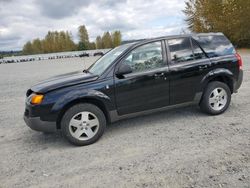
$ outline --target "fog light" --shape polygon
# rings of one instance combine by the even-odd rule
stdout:
[[[41,104],[44,97],[44,95],[38,94],[34,94],[31,99],[31,104],[35,104],[36,105]]]

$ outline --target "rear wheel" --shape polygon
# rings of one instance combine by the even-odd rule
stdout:
[[[81,103],[83,104],[78,104],[68,109],[64,115],[61,122],[61,126],[63,135],[65,136],[68,141],[75,145],[82,146],[91,144],[95,142],[101,137],[104,132],[106,125],[106,119],[104,113],[97,106],[87,103]]]
[[[231,99],[231,92],[228,86],[224,83],[216,81],[209,83],[204,93],[200,104],[201,110],[209,114],[216,115],[223,113],[228,107],[230,103]]]

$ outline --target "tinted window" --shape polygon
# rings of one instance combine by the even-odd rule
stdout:
[[[197,40],[200,45],[209,57],[215,57],[225,55],[235,54],[235,50],[233,46],[227,38],[223,35],[216,35],[204,36],[200,35],[202,36],[198,36],[192,37],[196,40]]]
[[[206,56],[202,50],[197,44],[197,42],[192,40],[193,51],[194,57],[197,61],[197,59],[202,59],[206,58]]]
[[[162,55],[162,53],[161,42],[153,42],[155,43],[150,43],[139,47],[131,51],[130,53],[123,63],[130,65],[134,73],[135,72],[140,72],[148,70],[153,69],[164,66]]]
[[[170,50],[171,60],[172,62],[177,63],[189,61],[194,60],[193,54],[189,38],[180,38],[178,39],[171,39],[167,41]]]

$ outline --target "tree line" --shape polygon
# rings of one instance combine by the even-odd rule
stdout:
[[[67,31],[48,31],[47,35],[42,39],[37,38],[31,41],[28,41],[23,47],[22,52],[24,55],[35,54],[51,53],[58,52],[82,50],[102,49],[107,48],[113,48],[120,45],[121,44],[122,36],[120,31],[115,31],[110,33],[109,31],[105,32],[104,32],[102,36],[97,36],[95,42],[90,42],[88,32],[85,26],[86,25],[82,25],[78,27],[78,32],[79,42],[75,43],[72,38],[73,38],[71,33]]]
[[[222,32],[238,47],[250,47],[250,20],[249,22],[250,14],[250,0],[187,0],[185,9],[183,11],[187,17],[186,21],[190,30],[193,32]]]

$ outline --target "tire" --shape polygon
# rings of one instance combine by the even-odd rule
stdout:
[[[228,86],[224,83],[217,81],[215,81],[208,84],[204,92],[200,103],[200,107],[203,112],[213,115],[217,115],[221,114],[226,111],[231,101],[231,92]]]
[[[106,119],[104,114],[101,109],[100,109],[96,106],[92,104],[86,103],[80,103],[82,104],[77,104],[68,109],[63,116],[61,122],[61,127],[63,135],[69,142],[75,145],[80,146],[88,145],[93,143],[97,141],[103,134],[105,130],[106,126]]]

